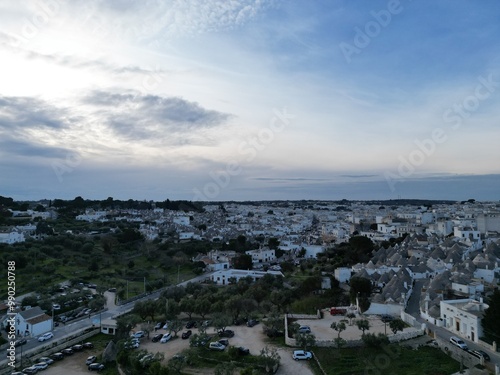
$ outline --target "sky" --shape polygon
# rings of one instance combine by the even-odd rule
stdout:
[[[83,197],[89,199],[193,200],[197,201],[303,199],[406,199],[500,200],[500,67],[500,22],[500,3],[494,0],[474,1],[278,0],[72,0],[0,1],[0,195],[25,200]]]

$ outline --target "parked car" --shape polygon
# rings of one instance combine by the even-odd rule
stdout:
[[[127,349],[135,349],[139,348],[140,344],[141,343],[135,342],[129,342],[131,341],[124,343],[124,348]]]
[[[61,308],[62,307],[58,304],[53,304],[52,306],[53,310],[60,310]]]
[[[89,365],[88,368],[89,371],[101,371],[103,370],[105,366],[103,364],[99,363],[93,363]]]
[[[160,322],[159,322],[155,325],[154,329],[156,330],[161,329],[164,323]]]
[[[486,361],[490,361],[490,356],[485,352],[481,350],[469,350],[469,353],[481,359],[482,358]]]
[[[209,345],[209,349],[212,350],[222,351],[227,347],[219,342],[211,342]]]
[[[108,291],[114,293],[118,290],[115,288],[109,288]]]
[[[41,342],[48,340],[54,337],[53,333],[52,332],[48,332],[42,335],[38,338],[38,341]]]
[[[48,364],[45,362],[38,362],[33,365],[33,367],[37,368],[38,371],[40,371],[44,370],[48,368]]]
[[[250,353],[249,349],[241,346],[239,347],[238,348],[238,354],[243,355],[249,355]]]
[[[307,351],[301,350],[295,350],[293,353],[292,358],[295,360],[308,360],[312,359],[312,353]]]
[[[191,336],[192,332],[191,330],[186,330],[188,331],[183,332],[181,336],[183,340],[184,339],[188,339]]]
[[[298,330],[298,333],[311,333],[311,330],[309,326],[300,326]]]
[[[89,349],[94,347],[93,343],[89,342],[85,342],[83,345],[83,347]]]
[[[243,324],[247,322],[247,319],[245,318],[240,317],[238,318],[233,320],[233,325],[239,325]]]
[[[80,351],[84,349],[83,345],[77,344],[74,345],[70,348],[74,351]]]
[[[61,352],[62,353],[67,356],[74,354],[74,351],[70,348],[64,348],[66,349],[62,349]]]
[[[225,331],[219,330],[218,333],[219,337],[225,337],[230,338],[234,336],[234,331],[228,329],[224,330]]]
[[[18,347],[27,343],[27,340],[25,338],[21,338],[21,339],[15,341],[14,347]]]
[[[170,333],[168,333],[164,335],[163,336],[160,341],[160,343],[165,343],[169,341],[172,337]]]
[[[132,336],[136,338],[141,338],[145,337],[145,335],[144,331],[138,331],[132,334]]]
[[[185,327],[186,329],[195,328],[197,327],[197,325],[196,321],[191,321],[187,322]]]
[[[35,374],[39,371],[38,370],[35,366],[31,366],[29,367],[28,367],[22,370],[22,373],[25,374],[29,375],[31,374]]]
[[[48,364],[49,365],[53,364],[54,362],[54,360],[48,357],[41,357],[37,360],[38,364],[40,362],[44,362]]]
[[[450,340],[450,343],[464,350],[468,350],[468,347],[466,343],[461,339],[455,336],[451,336],[449,342]]]
[[[163,334],[157,334],[152,338],[152,342],[156,342],[160,341],[160,340],[163,336]]]
[[[96,356],[89,356],[88,358],[87,356],[86,362],[85,362],[87,366],[95,362],[97,358]]]
[[[392,316],[388,315],[382,315],[381,317],[381,321],[384,323],[388,323],[394,320],[394,318]]]
[[[217,341],[227,347],[228,345],[229,347],[229,343],[228,339],[221,339]]]
[[[56,353],[51,354],[49,357],[54,360],[57,361],[64,359],[64,355],[60,352],[56,352]]]
[[[258,324],[259,322],[260,321],[253,319],[249,319],[251,320],[248,320],[246,324],[248,328],[249,327],[252,327]]]
[[[345,315],[347,312],[348,311],[344,308],[340,308],[332,307],[330,310],[330,314],[333,315]]]

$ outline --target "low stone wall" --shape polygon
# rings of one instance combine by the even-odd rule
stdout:
[[[424,330],[410,330],[412,331],[402,332],[388,336],[390,342],[393,343],[400,342],[412,339],[421,336],[425,334]],[[335,340],[316,340],[315,346],[322,347],[336,347]],[[362,338],[357,340],[346,340],[344,347],[359,347],[364,345]],[[289,338],[286,330],[285,343],[289,346],[294,347],[298,347],[295,338]]]
[[[470,354],[466,351],[457,347],[449,342],[442,339],[438,337],[435,338],[439,348],[443,350],[455,360],[460,363],[469,368],[471,368],[479,364],[485,365],[484,360],[478,358]]]

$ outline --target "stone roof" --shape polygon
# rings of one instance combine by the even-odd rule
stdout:
[[[42,315],[43,315],[46,313],[38,306],[22,311],[18,313],[24,320],[32,319],[33,318]]]
[[[29,319],[26,320],[26,322],[33,325],[37,324],[41,322],[47,321],[52,319],[49,315],[45,314],[42,315],[38,316],[37,316],[33,318]]]

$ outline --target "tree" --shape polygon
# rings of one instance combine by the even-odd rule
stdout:
[[[181,372],[183,368],[187,363],[187,357],[188,356],[180,354],[182,355],[175,355],[169,360],[168,365],[168,369],[172,371],[176,374],[181,374]]]
[[[232,362],[222,362],[215,367],[214,371],[214,375],[233,375],[234,371],[236,367]]]
[[[226,314],[222,313],[214,313],[212,317],[212,323],[215,328],[219,331],[220,331],[224,332],[227,326],[231,325],[232,324],[232,320],[230,316]]]
[[[270,301],[272,303],[276,306],[277,306],[278,310],[281,311],[286,310],[286,307],[289,306],[292,301],[293,296],[293,292],[287,289],[283,289],[285,290],[275,290],[271,292]]]
[[[389,322],[389,326],[392,332],[396,335],[397,331],[403,331],[406,325],[404,321],[400,319],[395,319]]]
[[[370,324],[368,320],[366,319],[360,319],[356,321],[356,325],[362,332],[362,336],[364,336],[365,332],[365,331],[370,329]]]
[[[387,345],[389,344],[389,340],[387,336],[381,333],[376,334],[372,334],[368,333],[367,334],[362,336],[362,340],[365,345],[369,347],[379,348],[383,345]]]
[[[500,292],[497,288],[493,294],[488,301],[489,306],[485,311],[484,315],[481,321],[482,326],[485,337],[492,341],[500,342],[500,319],[497,318],[500,316]]]
[[[191,298],[186,296],[180,301],[179,305],[180,311],[185,313],[188,317],[190,320],[192,316],[192,315],[196,309],[196,305],[195,301]]]
[[[240,254],[240,255],[234,258],[233,261],[233,266],[235,269],[250,270],[252,269],[253,265],[251,256],[246,254]]]
[[[266,345],[261,351],[259,355],[259,359],[261,362],[266,368],[267,372],[271,370],[276,370],[279,365],[281,357],[278,353],[278,349],[274,347],[270,348]]]
[[[175,319],[170,322],[168,327],[169,331],[174,333],[174,337],[177,337],[178,332],[184,327],[184,325],[182,321],[178,319]]]
[[[293,337],[297,334],[300,327],[300,324],[296,322],[294,322],[288,325],[288,331],[290,336]]]
[[[117,323],[116,334],[117,339],[126,338],[128,338],[131,330],[135,325],[141,321],[140,317],[139,316],[134,314],[129,314],[131,315],[127,315],[121,316],[116,319]]]
[[[334,339],[335,344],[339,350],[348,343],[347,342],[345,339],[344,339],[340,337],[338,337]]]
[[[172,299],[167,299],[165,302],[165,313],[166,319],[171,320],[175,319],[180,312],[179,304],[176,301]]]
[[[332,322],[331,327],[333,329],[338,332],[338,336],[336,337],[340,338],[340,333],[346,329],[346,326],[344,322]]]
[[[351,303],[356,303],[356,297],[368,297],[370,294],[372,289],[372,285],[370,280],[366,278],[362,277],[352,277],[349,282],[350,286],[350,293]]]
[[[206,313],[207,315],[210,311],[211,303],[206,296],[202,298],[196,299],[195,302],[194,313],[198,314],[204,320]]]
[[[302,349],[306,350],[310,347],[314,346],[316,342],[315,335],[311,333],[299,333],[295,335],[296,342],[298,346],[304,348]]]
[[[268,243],[268,247],[273,250],[277,250],[280,243],[280,242],[277,238],[271,237],[273,238],[269,238]]]
[[[353,319],[357,316],[352,312],[350,312],[346,314],[346,316],[349,320],[349,324],[351,327],[352,323],[352,319]]]

